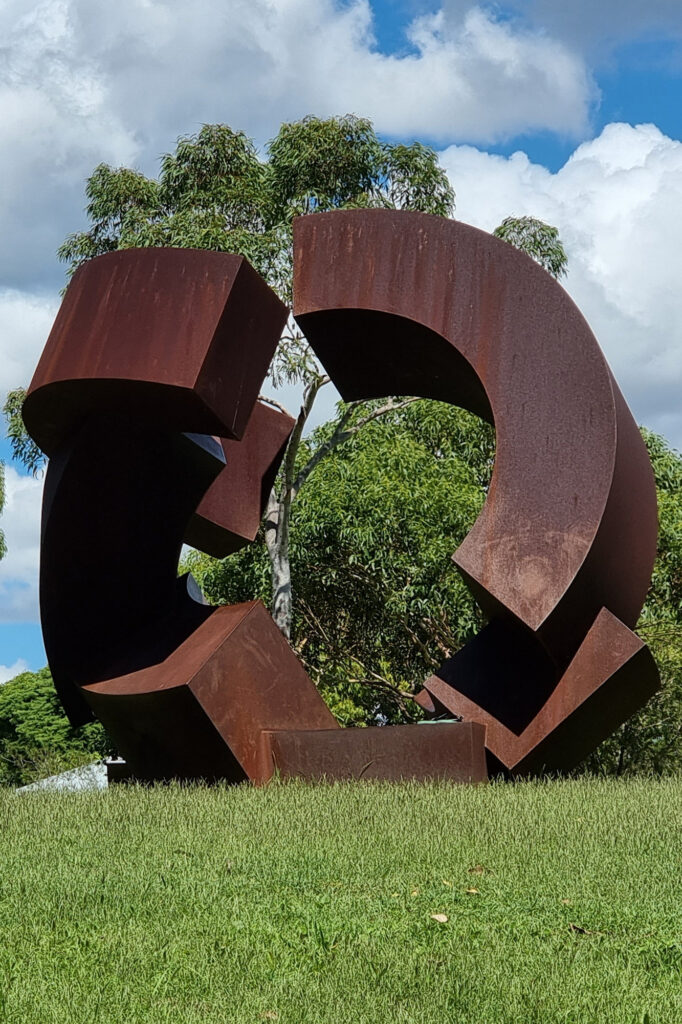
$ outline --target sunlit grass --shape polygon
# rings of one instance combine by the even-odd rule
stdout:
[[[120,788],[98,794],[0,793],[0,1021],[21,1024],[126,1024],[168,1022],[323,1024],[328,1022],[500,1024],[678,1024],[682,1019],[682,779],[656,781],[575,781],[479,787],[351,784],[331,786],[277,785],[262,789]]]

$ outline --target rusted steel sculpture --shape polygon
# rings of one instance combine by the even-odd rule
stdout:
[[[487,627],[425,682],[420,702],[431,714],[448,711],[485,725],[490,766],[517,774],[570,769],[647,700],[660,685],[652,654],[632,631],[644,601],[656,552],[657,520],[653,474],[641,436],[590,329],[566,292],[530,259],[507,244],[469,226],[425,215],[382,211],[353,211],[299,219],[295,234],[295,317],[345,400],[401,394],[417,395],[460,405],[490,421],[496,428],[496,459],[488,496],[477,522],[454,555],[455,564],[489,620]]]
[[[483,727],[475,723],[442,725],[427,731],[416,726],[342,731],[261,602],[218,608],[206,607],[190,577],[176,578],[182,539],[220,557],[253,540],[294,420],[256,401],[288,310],[242,258],[188,250],[146,249],[114,253],[89,262],[73,277],[23,406],[27,429],[50,457],[45,488],[41,548],[41,614],[46,648],[57,691],[73,725],[98,716],[115,740],[133,776],[142,780],[174,778],[265,782],[272,774],[358,778],[438,777],[475,782],[486,778]]]
[[[264,781],[273,774],[336,778],[440,777],[478,782],[486,777],[484,736],[489,766],[515,774],[570,768],[651,695],[659,681],[652,657],[632,631],[643,602],[655,553],[657,503],[644,444],[591,332],[562,289],[520,252],[475,229],[426,215],[359,210],[301,218],[295,228],[295,316],[342,395],[349,399],[411,394],[457,403],[491,420],[497,431],[497,456],[488,498],[478,521],[453,557],[490,621],[483,631],[427,681],[419,700],[430,715],[460,715],[464,722],[342,731],[262,604],[255,602],[215,609],[204,605],[191,577],[175,578],[182,540],[221,558],[253,540],[294,421],[257,399],[288,312],[242,257],[190,250],[129,250],[96,258],[74,275],[29,390],[23,413],[28,430],[49,456],[42,526],[41,611],[47,654],[60,698],[73,725],[97,715],[114,737],[135,778],[192,778]]]

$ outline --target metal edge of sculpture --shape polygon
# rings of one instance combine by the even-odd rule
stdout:
[[[647,450],[593,335],[565,291],[523,253],[473,227],[423,214],[366,209],[310,215],[294,222],[294,317],[345,400],[408,394],[455,403],[489,420],[496,429],[496,458],[487,498],[477,521],[452,558],[488,618],[485,628],[426,681],[418,699],[429,716],[455,715],[460,722],[341,730],[261,602],[208,608],[190,577],[176,578],[182,540],[221,558],[253,540],[294,421],[257,399],[289,311],[242,257],[180,248],[126,250],[99,257],[79,268],[70,284],[27,394],[23,412],[28,431],[48,456],[41,536],[40,602],[45,646],[57,691],[72,725],[98,717],[114,738],[135,779],[267,780],[273,773],[310,778],[430,778],[482,782],[490,769],[514,776],[570,770],[653,694],[660,683],[652,655],[633,631],[646,594],[656,550],[656,495]]]

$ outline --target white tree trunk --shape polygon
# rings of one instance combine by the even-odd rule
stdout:
[[[291,638],[292,617],[293,611],[291,577],[289,553],[289,524],[290,502],[278,498],[273,487],[269,500],[265,524],[265,539],[271,565],[272,591],[272,615],[276,624],[289,641]]]

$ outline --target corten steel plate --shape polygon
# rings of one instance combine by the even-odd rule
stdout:
[[[141,422],[179,430],[239,439],[244,433],[288,313],[286,308],[242,257],[198,250],[145,248],[113,252],[89,261],[77,270],[68,288],[30,386],[23,411],[26,428],[45,453],[51,456],[56,447],[89,412],[115,411]]]
[[[335,737],[342,732],[267,611],[257,602],[215,609],[205,605],[191,577],[176,578],[183,537],[213,554],[229,553],[253,538],[294,421],[255,400],[286,317],[286,310],[243,259],[222,254],[167,250],[132,250],[94,259],[75,274],[29,390],[24,412],[28,428],[50,457],[45,486],[41,544],[41,615],[48,658],[57,690],[73,725],[98,716],[128,762],[114,771],[145,782],[173,778],[264,782],[274,771],[273,736],[282,745],[282,771],[301,763],[301,745],[291,738],[306,734],[311,778],[330,759],[312,739],[319,731],[328,750],[338,750],[336,778],[363,768],[368,742],[347,731],[339,748]],[[482,778],[483,728],[468,726],[419,736],[407,728],[402,754],[413,761],[400,772],[410,777]],[[382,761],[381,777],[396,777],[398,756],[394,730],[369,742]],[[452,736],[446,747],[440,733]]]
[[[337,729],[332,732],[295,730],[264,733],[264,742],[269,753],[273,771],[280,777],[325,780],[360,780],[442,779],[460,783],[476,783],[488,781],[484,743],[485,731],[483,726],[473,722],[408,725],[377,728]]]
[[[206,493],[185,531],[185,542],[215,557],[224,558],[255,539],[267,504],[268,497],[295,421],[291,417],[257,401],[241,441],[220,438],[226,464]]]
[[[589,327],[564,290],[532,260],[504,242],[469,226],[422,214],[365,210],[312,215],[295,222],[294,316],[345,400],[406,394],[438,399],[465,407],[494,423],[497,441],[496,460],[487,500],[478,519],[453,559],[491,623],[443,666],[422,696],[424,707],[452,711],[487,725],[491,766],[518,772],[569,768],[648,699],[658,686],[658,671],[638,638],[622,639],[635,625],[647,591],[656,550],[657,525],[655,488],[649,459],[638,430]]]

